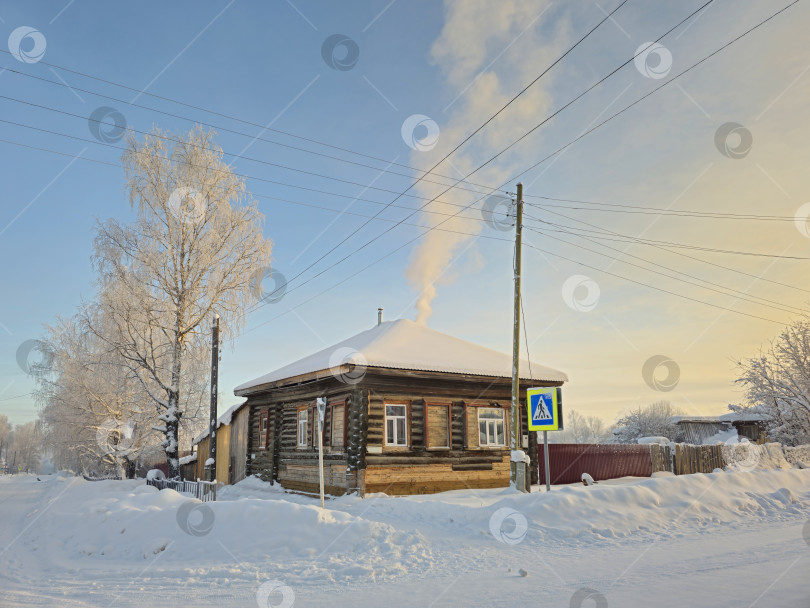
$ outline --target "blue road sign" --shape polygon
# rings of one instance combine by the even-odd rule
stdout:
[[[561,418],[559,392],[561,390],[557,387],[547,387],[543,388],[533,388],[527,390],[528,424],[529,430],[536,431],[551,431],[560,429]]]

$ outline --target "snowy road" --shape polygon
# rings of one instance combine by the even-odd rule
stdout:
[[[134,482],[88,482],[67,478],[0,479],[0,606],[255,606],[263,588],[266,606],[317,606],[590,606],[810,607],[810,549],[806,524],[810,511],[810,471],[776,471],[645,480],[621,486],[575,487],[526,496],[498,491],[458,492],[432,497],[335,500],[326,518],[308,500],[248,486],[212,506],[215,518],[209,532],[197,537],[181,532],[176,514],[186,500],[172,492],[157,493]],[[513,545],[494,539],[488,523],[500,507],[525,516],[529,531]],[[284,585],[288,596],[266,592],[272,580]],[[579,604],[575,598],[596,594]]]

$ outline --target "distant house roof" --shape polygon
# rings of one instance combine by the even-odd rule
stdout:
[[[238,386],[234,390],[235,395],[244,395],[266,385],[281,386],[301,381],[306,377],[342,373],[350,366],[438,372],[508,378],[512,376],[512,356],[445,334],[408,320],[401,320],[382,323],[334,345]],[[553,382],[568,382],[568,376],[563,372],[522,358],[520,365],[520,379]]]
[[[671,417],[671,421],[675,424],[693,424],[697,423],[710,424],[748,422],[761,422],[769,420],[770,416],[766,414],[750,411],[744,412],[732,412],[717,416],[675,416]]]
[[[721,417],[715,416],[673,416],[670,421],[676,424],[721,424],[725,422]]]

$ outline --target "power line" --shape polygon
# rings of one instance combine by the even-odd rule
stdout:
[[[680,210],[641,206],[565,199],[538,195],[532,197],[548,200],[595,206],[593,207],[581,207],[566,205],[528,204],[536,209],[557,208],[588,211],[627,213],[639,213],[657,215],[669,215],[687,217],[693,217],[713,219],[725,219],[767,221],[780,221],[795,222],[795,217],[785,216],[731,213],[721,212],[707,212],[692,210]]]
[[[222,151],[225,155],[316,177],[391,194],[399,194],[399,191],[378,187],[284,165]],[[92,139],[72,135],[53,130],[4,119],[0,119],[1,122],[62,137],[123,151],[124,147]],[[80,116],[37,104],[0,95],[0,99],[7,99],[84,119]],[[261,181],[298,188],[302,187],[242,173],[236,175],[243,178]],[[134,132],[176,143],[180,140],[162,135],[151,133],[130,128]],[[405,196],[420,200],[433,201],[428,197],[409,194]],[[459,189],[479,194],[479,191],[460,188]],[[456,206],[460,205],[439,200],[438,202]],[[199,148],[211,151],[216,149],[194,146]],[[378,171],[387,172],[383,168]],[[93,121],[102,124],[100,120]]]
[[[677,297],[695,302],[702,303],[712,307],[730,311],[749,317],[764,320],[775,323],[779,323],[776,321],[755,315],[751,315],[700,300],[651,286],[632,279],[627,279],[619,275],[598,269],[583,263],[578,262],[569,258],[565,258],[561,256],[547,252],[549,255],[553,255],[574,263],[588,267],[603,273],[611,275],[635,283],[673,295]],[[430,230],[429,230],[419,235],[404,244],[363,268],[359,271],[350,275],[341,281],[333,285],[324,291],[314,295],[298,305],[289,309],[288,310],[251,329],[253,329],[270,322],[306,303],[318,297],[327,291],[333,289],[353,277],[356,276],[377,263],[383,260],[413,242],[425,236]],[[687,69],[691,69],[698,65],[710,57],[715,55],[739,40],[746,35],[789,8],[799,0],[795,0],[792,4],[785,7],[759,23],[725,45],[721,47],[710,55]],[[625,108],[624,110],[613,115],[598,125],[597,128],[605,124],[623,112],[651,94],[654,93],[673,81],[688,70],[685,71],[665,83],[651,92]],[[354,251],[357,252],[378,238],[376,237],[356,250]],[[591,129],[573,141],[577,141],[595,129]],[[333,267],[341,262],[341,260],[326,269],[327,270]],[[545,251],[531,245],[532,248],[545,252]],[[555,154],[569,146],[565,146],[553,154]],[[675,29],[674,27],[667,32],[667,34]],[[679,25],[687,20],[685,19],[678,24]],[[659,42],[664,36],[662,36],[658,38]],[[507,181],[502,187],[509,183]],[[448,220],[445,220],[439,224],[443,223]],[[254,311],[258,306],[253,309]],[[702,9],[702,6],[698,11]]]
[[[3,402],[12,400],[24,397],[33,395],[34,393],[32,392],[31,392],[19,395],[0,399],[0,402]]]
[[[659,249],[668,253],[689,259],[735,273],[762,281],[803,292],[810,293],[810,290],[785,283],[762,277],[730,267],[719,264],[664,247],[650,243],[648,243],[649,246]],[[621,236],[614,232],[584,221],[556,212],[546,210],[546,212],[599,230],[605,233]]]
[[[620,4],[544,70],[483,123],[447,153],[429,169],[428,173],[433,171],[472,138],[489,124],[516,100],[586,39],[602,24],[624,5],[629,0],[623,0]],[[326,252],[294,276],[291,280],[297,279],[332,253],[370,223],[371,218],[350,233]],[[332,265],[301,283],[293,289],[304,285],[370,244],[397,226],[395,225]],[[449,191],[478,171],[479,167],[450,186],[423,206],[423,208]],[[396,202],[400,197],[405,196],[407,192],[422,181],[422,177],[419,177],[411,184],[394,198],[389,204]],[[263,304],[257,304],[251,311],[258,309]],[[497,190],[492,188],[490,194]],[[386,209],[382,208],[378,214]]]
[[[273,128],[219,112],[170,98],[143,91],[118,83],[43,61],[39,61],[41,64],[68,72],[80,75],[87,78],[166,101],[259,128],[265,131],[269,131],[373,160],[409,169],[421,173],[426,173],[425,170],[401,163],[392,162],[382,158],[355,151],[348,148],[331,144],[312,138]],[[380,168],[287,144],[237,131],[164,111],[78,87],[74,87],[62,82],[55,81],[7,67],[1,69],[17,75],[38,80],[58,86],[72,89],[109,100],[191,122],[195,122],[218,130],[315,155],[378,170]],[[432,172],[434,176],[449,179],[456,178]],[[467,182],[481,188],[489,187]],[[10,52],[0,49],[2,53],[11,54]],[[397,175],[408,175],[399,173],[393,173]]]
[[[730,42],[724,45],[708,56],[698,62],[677,76],[671,79],[655,89],[624,108],[624,109],[614,114],[594,128],[587,131],[561,148],[545,158],[547,159],[563,150],[574,143],[621,114],[628,109],[672,82],[677,78],[703,62],[710,57],[715,55],[771,19],[791,6],[791,4],[762,21],[757,25],[751,28]],[[306,281],[292,289],[302,286],[333,268],[375,241],[398,226],[394,225],[372,239],[368,241],[345,256]],[[698,12],[704,7],[714,0],[708,0],[708,2],[685,18],[675,26],[669,30],[663,35],[658,38],[656,42],[660,40]],[[466,179],[503,153],[503,150],[497,154],[471,172],[466,175],[461,179]],[[555,112],[552,116],[558,113],[567,107],[577,99],[582,96],[582,94]],[[252,308],[251,312],[256,310],[265,304],[260,303]],[[452,218],[448,218],[438,224],[437,227],[448,221]],[[526,136],[523,136],[508,146],[510,147]],[[416,237],[413,242],[428,233],[427,232]],[[545,120],[532,129],[534,130],[543,124]],[[510,182],[505,182],[500,188],[504,188]],[[484,198],[482,197],[470,204],[470,206]],[[621,65],[625,65],[633,60],[631,59]],[[607,77],[598,81],[603,82]],[[610,73],[615,73],[619,68]],[[594,88],[590,87],[586,92]],[[799,1],[794,0],[793,4]],[[445,193],[441,193],[437,196],[440,196]],[[525,171],[519,175],[524,175]],[[535,166],[540,163],[536,163]]]
[[[621,259],[587,247],[582,246],[530,227],[526,227],[528,230],[579,249],[650,272],[658,272],[662,269],[693,279],[694,281],[679,278],[662,272],[662,276],[724,295],[732,295],[747,302],[791,314],[803,314],[804,310],[791,306],[785,305],[775,301],[748,294],[735,289],[719,285],[715,287],[706,280],[676,269],[657,263],[648,260],[596,242],[589,238],[568,232],[573,236],[587,240],[597,245],[617,252],[625,256],[643,261],[649,264],[653,264],[658,267],[653,269]]]
[[[605,270],[590,265],[559,254],[548,251],[527,243],[527,246],[543,253],[596,271],[611,276],[680,298],[744,316],[783,325],[784,323],[772,319],[751,314],[688,296],[680,293],[667,290]]]
[[[271,200],[301,206],[328,211],[344,215],[351,215],[366,218],[377,219],[381,221],[393,223],[397,220],[363,214],[346,210],[332,208],[290,199],[251,192],[251,196],[260,199]],[[4,143],[67,157],[75,157],[75,155],[61,152],[51,149],[0,139],[0,143]],[[487,223],[483,217],[474,217],[448,213],[432,210],[424,210],[423,212],[428,214],[455,217],[459,219]],[[339,196],[378,205],[386,206],[388,203],[322,191],[315,191],[334,196]],[[113,168],[120,169],[120,165],[113,163],[82,156],[75,159],[95,163]],[[389,205],[393,207],[413,212],[413,207],[401,205]],[[488,214],[495,217],[495,212],[484,209],[480,209],[481,214]],[[472,235],[474,233],[466,233],[444,229],[438,229],[441,231]],[[407,225],[425,228],[430,227],[419,224],[402,222]],[[446,204],[462,208],[462,205],[447,202]],[[486,238],[493,238],[497,240],[510,240],[482,235]],[[0,122],[10,122],[1,119]]]
[[[558,154],[586,136],[596,130],[642,101],[676,80],[685,74],[727,48],[799,2],[799,0],[792,0],[794,1],[771,15],[765,19],[736,37],[678,74],[652,90],[618,112],[595,126],[583,132],[580,136],[556,150],[531,166],[524,171],[510,179],[509,183],[516,181],[521,177],[547,160]]]
[[[546,222],[540,219],[541,223],[558,228],[568,229],[592,234],[594,238],[602,240],[624,242],[646,245],[659,245],[663,247],[667,247],[687,249],[715,253],[756,257],[764,257],[774,259],[803,261],[810,260],[810,257],[802,256],[790,256],[778,254],[723,249],[664,241],[620,235],[620,238],[609,238],[596,231],[566,226],[552,222]],[[538,219],[531,216],[531,219]]]

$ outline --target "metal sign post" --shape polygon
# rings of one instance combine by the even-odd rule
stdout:
[[[317,398],[316,402],[318,417],[318,442],[319,464],[320,498],[321,508],[324,508],[324,478],[323,455],[323,431],[325,414],[326,400],[325,398]]]
[[[547,387],[545,388],[532,388],[527,390],[528,428],[533,431],[543,431],[546,486],[547,491],[550,491],[550,472],[548,438],[548,431],[563,430],[562,415],[562,396],[560,387]]]

